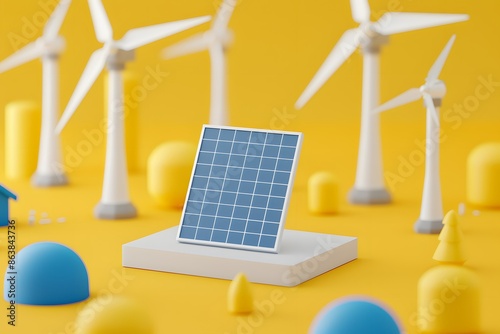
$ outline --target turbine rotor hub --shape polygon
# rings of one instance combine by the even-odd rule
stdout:
[[[440,80],[435,80],[428,82],[420,87],[420,91],[423,93],[427,93],[428,94],[434,99],[441,99],[445,96],[446,92],[446,86],[444,82]]]
[[[44,39],[43,37],[39,38],[36,43],[38,43],[42,44],[44,51],[45,56],[50,57],[56,57],[56,58],[64,51],[66,44],[64,38],[60,36],[57,36],[57,37],[51,40]]]

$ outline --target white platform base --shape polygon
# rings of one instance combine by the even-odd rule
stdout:
[[[251,282],[283,286],[295,286],[357,258],[357,238],[291,230],[285,230],[281,240],[281,246],[278,254],[224,248],[180,243],[175,240],[178,226],[171,228],[131,242],[122,246],[122,265],[127,267],[207,277],[225,279],[233,279],[237,273],[243,272]]]

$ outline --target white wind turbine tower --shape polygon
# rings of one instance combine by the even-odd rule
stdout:
[[[453,35],[429,71],[424,85],[419,88],[412,88],[393,99],[378,107],[372,112],[377,113],[400,106],[419,99],[423,97],[425,107],[427,108],[426,117],[426,154],[425,175],[423,193],[420,216],[414,227],[415,231],[419,233],[439,233],[442,228],[443,213],[439,171],[439,146],[440,124],[439,109],[446,92],[446,87],[444,82],[438,79],[438,77],[443,67],[455,39]]]
[[[58,34],[72,0],[61,0],[51,15],[44,28],[43,35],[35,41],[27,45],[0,63],[0,73],[35,59],[41,58],[43,70],[42,99],[42,117],[41,134],[39,148],[37,168],[31,180],[33,185],[40,187],[55,186],[64,185],[68,183],[67,178],[62,168],[59,136],[54,131],[59,114],[59,75],[58,60],[65,47],[65,41]]]
[[[124,68],[127,61],[133,60],[135,49],[163,38],[201,24],[210,20],[210,16],[206,16],[150,26],[130,30],[118,41],[113,40],[112,29],[108,17],[100,0],[88,0],[97,39],[105,45],[92,54],[56,129],[60,133],[106,65],[107,66],[109,83],[107,143],[103,187],[101,200],[93,212],[97,218],[108,219],[118,219],[135,217],[137,213],[135,208],[130,201],[128,193],[127,172],[124,141],[123,85],[121,72]]]
[[[349,202],[356,204],[375,204],[390,203],[391,197],[384,185],[380,142],[379,115],[371,112],[379,104],[379,54],[382,45],[387,44],[389,35],[467,20],[469,15],[457,14],[404,13],[389,12],[385,14],[376,22],[370,22],[370,10],[367,0],[351,0],[351,7],[353,19],[360,24],[358,28],[347,30],[341,37],[300,97],[295,104],[297,109],[302,108],[340,66],[360,46],[363,54],[363,77],[361,127],[356,176],[355,184],[349,195]]]
[[[228,47],[232,41],[232,33],[227,27],[235,6],[235,0],[224,0],[219,9],[209,31],[195,35],[187,39],[165,49],[164,56],[168,59],[205,50],[209,51],[211,63],[211,85],[210,118],[209,123],[213,125],[228,125],[227,96],[227,86],[226,53]]]

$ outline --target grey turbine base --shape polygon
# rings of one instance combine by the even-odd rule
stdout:
[[[96,218],[113,220],[114,219],[122,219],[133,218],[137,216],[137,211],[135,207],[131,203],[111,204],[104,203],[100,202],[94,209],[94,214]]]
[[[31,182],[34,186],[39,187],[44,187],[61,186],[66,185],[68,184],[68,180],[65,174],[52,174],[46,175],[35,173],[31,178]]]
[[[371,205],[374,204],[386,204],[391,202],[391,196],[389,192],[385,189],[381,189],[365,190],[360,189],[352,188],[348,195],[348,199],[351,204]]]
[[[443,226],[442,221],[443,220],[431,220],[433,221],[418,219],[415,224],[414,227],[415,232],[422,234],[437,234],[441,232]]]

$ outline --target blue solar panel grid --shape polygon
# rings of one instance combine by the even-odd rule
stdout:
[[[179,230],[177,240],[183,242],[270,252],[277,252],[280,238],[284,223],[302,139],[301,133],[214,126],[204,126],[202,132]]]

